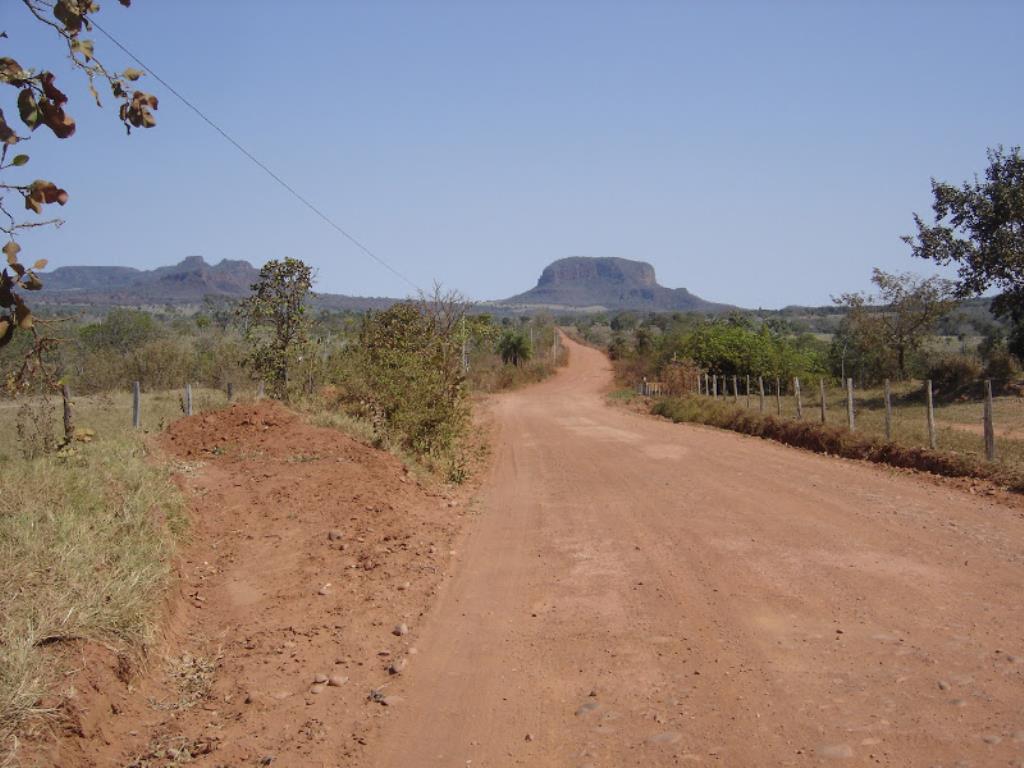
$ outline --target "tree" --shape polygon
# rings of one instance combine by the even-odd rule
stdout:
[[[32,315],[23,293],[42,289],[42,281],[36,271],[46,267],[46,259],[36,260],[29,268],[22,263],[17,237],[20,230],[63,223],[59,218],[19,220],[6,197],[13,195],[22,199],[25,209],[40,217],[47,205],[66,205],[68,193],[56,183],[43,179],[10,179],[10,175],[28,164],[31,157],[11,150],[29,137],[20,135],[0,109],[0,229],[9,239],[2,249],[8,261],[0,276],[0,347],[10,342],[16,328],[36,333]],[[99,4],[90,0],[21,0],[23,6],[36,21],[52,29],[65,47],[73,67],[86,75],[89,89],[97,105],[101,104],[97,82],[104,83],[119,102],[118,115],[128,130],[156,125],[153,111],[159,106],[156,97],[130,87],[129,83],[136,81],[145,73],[131,68],[118,72],[109,69],[96,57],[94,43],[84,35],[94,29],[89,18],[99,12]],[[45,126],[59,139],[67,139],[74,135],[77,123],[65,110],[69,99],[56,85],[56,76],[49,69],[25,67],[10,57],[0,57],[0,83],[17,90],[16,103],[20,122],[31,132]],[[41,350],[37,344],[34,352],[42,366]],[[127,8],[132,0],[119,0]]]
[[[532,351],[529,340],[522,332],[505,331],[497,343],[497,352],[501,357],[504,364],[518,366],[526,361],[531,357]]]
[[[879,345],[893,354],[896,371],[901,378],[906,378],[908,354],[919,350],[924,340],[934,329],[938,321],[955,307],[953,283],[936,275],[924,278],[908,273],[887,273],[875,267],[871,281],[878,287],[878,294],[848,293],[834,299],[836,303],[849,309],[841,330],[862,354],[877,355]]]
[[[1011,318],[1017,326],[1024,325],[1024,157],[1019,146],[1007,150],[999,146],[986,152],[989,163],[984,181],[977,179],[958,187],[932,179],[933,207],[936,223],[929,226],[915,213],[918,235],[902,238],[911,246],[914,255],[943,265],[955,263],[958,269],[956,292],[962,298],[979,295],[994,287],[998,292],[991,309],[998,316]]]
[[[287,258],[283,260],[270,260],[261,268],[258,282],[251,287],[252,295],[240,302],[238,313],[242,323],[244,339],[252,346],[244,364],[267,384],[272,396],[286,401],[289,396],[289,370],[294,366],[308,346],[310,323],[306,313],[306,303],[311,296],[312,269],[299,259]]]

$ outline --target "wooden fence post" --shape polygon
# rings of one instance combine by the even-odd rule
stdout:
[[[230,402],[233,400],[233,382],[227,382],[226,389],[227,401]]]
[[[70,389],[67,384],[63,384],[61,388],[63,405],[63,423],[65,444],[69,445],[73,442],[75,435],[75,427],[73,417],[73,404]]]
[[[712,376],[712,396],[717,400],[718,392],[718,385],[717,374]]]
[[[746,376],[746,409],[750,410],[751,401],[750,377],[748,373]]]
[[[781,397],[781,382],[779,377],[776,377],[776,391],[777,411],[777,415],[780,416],[782,415]]]
[[[734,403],[738,403],[738,389],[737,376],[734,375],[732,378],[733,388],[733,397]]]
[[[192,388],[190,383],[185,385],[184,403],[185,416],[191,416],[193,412]]]
[[[763,377],[758,376],[759,396],[759,410],[763,415],[765,408],[765,392],[764,388]]]
[[[141,425],[141,399],[140,382],[136,381],[133,384],[133,399],[132,422],[132,427],[138,429]]]
[[[802,420],[802,402],[800,384],[799,378],[794,377],[794,393],[796,404],[796,415],[798,420]]]
[[[848,427],[851,432],[855,431],[855,421],[854,400],[853,379],[848,377],[846,381],[847,387],[847,399]]]
[[[265,395],[265,390],[264,383],[261,379],[258,383],[256,399],[259,400],[263,399]]]
[[[984,421],[984,435],[986,459],[990,461],[994,460],[996,456],[993,416],[992,384],[989,378],[985,382]]]
[[[885,418],[885,434],[887,442],[892,440],[892,416],[890,380],[887,377],[884,381],[884,396]]]
[[[930,449],[935,450],[937,446],[934,417],[932,380],[927,380],[926,385],[927,424],[929,444]]]
[[[825,388],[823,378],[819,378],[820,400],[820,411],[821,423],[823,424],[827,423],[827,412]]]

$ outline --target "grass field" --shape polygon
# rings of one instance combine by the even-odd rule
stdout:
[[[0,403],[0,427],[9,438],[0,452],[4,470],[0,479],[0,617],[0,765],[6,751],[13,749],[15,731],[30,715],[46,715],[37,708],[41,697],[60,678],[62,650],[73,640],[99,641],[131,655],[141,652],[152,639],[155,619],[175,542],[186,530],[183,501],[170,478],[170,469],[150,460],[145,435],[182,416],[179,392],[144,394],[142,402],[142,431],[131,428],[131,395],[126,392],[75,399],[75,421],[80,432],[94,432],[91,442],[78,442],[61,452],[25,457],[23,446],[49,429],[57,435],[61,415],[60,399],[30,401],[31,413],[23,413],[22,426],[31,428],[27,438],[15,439],[19,412],[26,401]],[[225,394],[210,390],[196,390],[193,408],[198,412],[226,404]]]

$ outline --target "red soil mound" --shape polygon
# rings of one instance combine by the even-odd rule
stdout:
[[[180,461],[180,483],[191,503],[192,530],[180,556],[165,636],[141,675],[129,676],[113,655],[82,647],[84,667],[61,706],[64,729],[55,737],[25,745],[25,760],[66,766],[247,765],[359,765],[364,746],[376,737],[378,720],[390,710],[382,702],[392,663],[416,662],[414,646],[419,621],[442,577],[462,512],[458,502],[418,484],[394,457],[355,442],[338,431],[313,427],[279,404],[258,402],[177,421],[160,439],[161,448]],[[392,632],[403,623],[409,633]]]

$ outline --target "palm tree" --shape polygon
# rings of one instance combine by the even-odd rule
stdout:
[[[506,331],[499,340],[497,346],[497,352],[501,356],[503,363],[518,366],[530,358],[532,352],[529,341],[524,334],[512,331]]]

